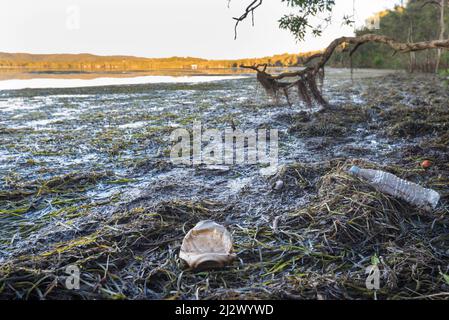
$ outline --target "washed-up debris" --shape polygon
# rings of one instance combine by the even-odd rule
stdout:
[[[284,186],[284,182],[282,180],[278,180],[274,185],[274,190],[278,191],[282,189]]]
[[[208,165],[203,168],[206,170],[211,171],[219,173],[219,172],[224,173],[230,171],[230,167],[229,166],[219,165]]]
[[[282,218],[282,216],[276,216],[274,220],[273,219],[272,229],[274,233],[278,233],[278,230],[279,222]]]
[[[428,169],[432,166],[432,162],[428,160],[426,160],[421,163],[421,167],[424,169]]]
[[[186,262],[192,269],[206,269],[221,268],[232,261],[236,255],[232,253],[233,249],[232,239],[230,233],[221,225],[209,220],[205,220],[198,223],[193,229],[189,231],[183,241],[180,252],[180,258]]]
[[[372,299],[373,291],[366,289],[365,267],[369,266],[374,255],[380,257],[381,287],[376,293],[379,299],[447,299],[449,212],[449,131],[448,90],[417,74],[365,80],[359,84],[367,104],[355,105],[347,99],[352,93],[336,84],[328,95],[335,103],[336,108],[310,113],[308,121],[295,110],[289,122],[277,121],[275,115],[285,113],[285,107],[239,100],[253,87],[254,79],[197,85],[125,86],[77,89],[73,98],[62,98],[61,93],[73,93],[74,89],[12,92],[7,95],[28,105],[35,105],[35,99],[50,93],[52,98],[40,108],[45,118],[59,104],[80,111],[80,119],[51,127],[52,131],[17,129],[2,134],[5,143],[0,155],[3,188],[0,192],[0,299],[44,299],[49,300],[102,299]],[[233,166],[228,173],[205,171],[204,165],[191,168],[171,164],[167,139],[175,126],[188,127],[194,117],[202,117],[201,110],[207,110],[203,120],[218,127],[227,125],[219,117],[231,113],[247,127],[262,126],[287,130],[290,126],[303,127],[309,121],[317,123],[321,137],[302,138],[312,134],[280,136],[280,164],[272,176],[262,177],[255,166]],[[179,249],[185,234],[201,219],[232,223],[233,248],[243,262],[212,272],[182,272],[179,262]],[[414,207],[378,191],[365,181],[348,175],[347,171],[353,164],[363,168],[388,171],[403,179],[419,183],[440,193],[441,199],[436,210],[424,215]],[[81,271],[80,290],[70,290],[65,286],[66,266],[77,265]],[[113,125],[139,121],[143,118],[155,120],[155,126],[117,130]],[[421,119],[430,125],[429,135],[422,136],[424,127],[395,126],[408,119]],[[100,173],[110,169],[115,174],[99,179],[77,180],[73,173]],[[12,114],[2,118],[3,124],[11,129],[32,119],[18,119]],[[403,95],[433,102],[427,106],[409,106]],[[166,111],[153,111],[153,106],[159,110],[162,106],[178,114],[178,118],[165,122],[169,115]],[[285,182],[282,192],[269,192],[278,180]],[[432,170],[422,170],[420,164],[425,158],[433,162]],[[340,127],[348,128],[344,137],[323,137],[338,132]],[[47,154],[26,153],[37,143]],[[30,112],[19,107],[16,114],[27,118]],[[125,179],[135,180],[127,184],[108,183]],[[189,109],[173,107],[181,103],[188,105]],[[437,93],[429,95],[428,90],[437,88]],[[78,92],[93,95],[84,99]],[[219,102],[224,92],[227,103]],[[160,150],[159,158],[152,157]],[[133,195],[140,189],[139,198]]]
[[[277,166],[267,166],[269,167],[261,168],[259,171],[261,176],[268,177],[274,176],[279,170],[279,167]]]
[[[363,178],[380,191],[392,196],[402,199],[411,204],[426,210],[429,211],[436,208],[440,199],[439,193],[433,190],[424,188],[416,184],[399,178],[392,174],[378,170],[366,169],[362,169],[354,165],[350,170],[350,173],[356,176]]]

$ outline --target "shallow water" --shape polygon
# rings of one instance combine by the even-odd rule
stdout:
[[[69,79],[47,78],[22,79],[16,80],[4,80],[0,81],[0,90],[14,90],[30,88],[30,89],[43,88],[66,88],[89,87],[93,87],[115,85],[130,85],[154,83],[200,83],[214,81],[244,78],[244,76],[177,76],[138,76],[136,77],[125,78],[109,77],[101,77],[93,79]]]

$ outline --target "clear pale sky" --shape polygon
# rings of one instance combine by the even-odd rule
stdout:
[[[213,59],[223,59],[266,56],[281,53],[290,53],[303,52],[323,48],[336,37],[352,34],[352,28],[341,26],[341,17],[345,14],[352,14],[353,0],[337,0],[333,24],[329,27],[321,38],[308,37],[304,43],[296,43],[291,34],[278,28],[278,19],[290,10],[279,0],[266,0],[263,6],[258,9],[255,16],[255,27],[252,27],[249,20],[243,23],[239,29],[238,39],[233,41],[233,16],[239,15],[252,0],[232,0],[228,9],[228,0],[26,0],[0,0],[0,52],[54,53],[90,53],[104,55],[131,55],[149,57],[192,56]],[[357,26],[361,25],[367,17],[378,11],[392,7],[401,2],[396,0],[355,0]]]

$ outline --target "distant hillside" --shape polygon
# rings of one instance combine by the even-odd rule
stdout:
[[[229,68],[237,67],[241,64],[261,64],[266,63],[272,66],[286,67],[300,65],[302,60],[317,52],[312,52],[301,54],[282,54],[269,57],[235,60],[211,60],[189,57],[155,58],[147,58],[128,56],[100,56],[89,54],[38,54],[16,53],[0,53],[0,68],[20,68],[50,70],[77,70],[90,71],[94,70],[111,71],[116,70],[139,71],[161,69],[206,69]]]

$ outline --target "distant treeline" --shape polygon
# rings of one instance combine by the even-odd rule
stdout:
[[[71,70],[94,71],[112,71],[116,70],[139,71],[162,69],[207,69],[236,68],[243,64],[247,65],[260,64],[268,64],[269,66],[286,67],[301,65],[301,61],[317,52],[311,52],[302,54],[284,54],[261,58],[234,60],[209,60],[197,58],[185,57],[159,58],[144,58],[128,56],[99,56],[88,54],[36,54],[14,53],[0,53],[0,68],[20,68],[50,70]]]
[[[44,54],[0,53],[0,69],[9,68],[13,69],[20,68],[48,70],[109,71],[139,71],[165,69],[221,69],[236,68],[240,65],[268,64],[269,66],[282,67],[302,66],[302,61],[317,52],[293,54],[283,54],[260,58],[232,60],[211,60],[189,57],[155,58],[145,58],[129,56],[100,56],[88,54]],[[356,36],[372,33],[389,36],[401,42],[413,42],[434,40],[438,38],[440,29],[439,23],[440,11],[439,7],[431,4],[423,6],[424,0],[409,0],[405,7],[398,6],[393,9],[380,12],[376,15],[375,29],[371,29],[367,26],[357,31]],[[352,65],[361,68],[376,68],[409,69],[431,72],[435,70],[436,50],[429,50],[407,54],[394,54],[391,48],[382,44],[368,43],[359,48],[352,58]],[[340,67],[349,67],[351,63],[347,50],[340,52],[335,52],[327,66]],[[441,60],[441,70],[449,68],[449,51],[444,51]],[[446,8],[446,34],[449,30],[449,8]]]
[[[417,0],[410,0],[407,4],[405,8],[399,6],[392,10],[385,11],[378,14],[379,29],[370,30],[366,27],[356,32],[358,36],[370,33],[379,34],[389,36],[401,42],[413,42],[433,40],[438,39],[440,30],[438,22],[440,18],[440,10],[438,6],[432,4],[423,6],[425,1]],[[412,69],[422,71],[433,72],[435,67],[436,55],[436,50],[428,50],[421,52],[406,54],[402,54],[398,53],[393,55],[392,49],[384,45],[372,43],[368,43],[359,48],[353,56],[352,61],[354,67],[373,68]],[[347,52],[335,53],[330,63],[332,65],[350,67],[350,60]],[[444,50],[441,60],[440,70],[449,68],[449,52]],[[446,32],[449,31],[449,10],[446,8]]]

